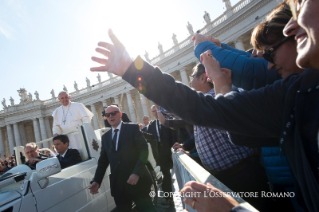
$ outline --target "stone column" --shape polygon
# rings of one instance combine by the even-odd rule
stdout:
[[[189,85],[189,83],[186,71],[185,69],[181,69],[180,72],[182,81],[185,85]]]
[[[26,140],[26,136],[24,127],[24,123],[21,123],[17,126],[19,126],[19,129],[21,141],[21,145],[23,146],[29,141]]]
[[[127,98],[129,109],[131,120],[133,123],[136,123],[137,119],[136,121],[136,116],[134,106],[132,101],[132,97],[130,91],[128,91],[127,93],[126,91]]]
[[[9,155],[12,155],[13,153],[13,149],[15,145],[14,142],[13,134],[11,125],[9,124],[8,123],[7,128],[8,141]]]
[[[53,137],[52,131],[52,127],[51,129],[50,124],[49,117],[44,117],[44,121],[45,125],[47,138]],[[48,142],[49,148],[53,143],[53,141],[49,141],[51,142]]]
[[[5,154],[5,149],[3,136],[2,132],[2,128],[0,126],[0,148],[1,160]]]
[[[39,125],[36,117],[34,120],[33,118],[33,125],[35,137],[36,143],[41,141],[41,137],[39,127]]]
[[[14,130],[14,134],[16,146],[21,146],[22,145],[21,142],[20,134],[18,126],[18,124],[16,123],[13,124]]]
[[[41,117],[39,118],[40,128],[41,140],[45,140],[47,137],[45,124],[44,119],[45,118]],[[50,147],[49,146],[49,144],[50,143],[47,142],[43,143],[43,147],[46,148]]]
[[[94,104],[91,105],[91,110],[94,115],[93,118],[93,123],[95,131],[97,129],[99,129],[98,118],[97,119],[97,114]]]
[[[44,117],[44,119],[46,130],[47,138],[48,138],[53,136],[52,132],[53,134],[51,127],[50,126],[49,117]]]
[[[118,96],[114,96],[114,99],[115,103],[119,105],[120,106],[119,100]]]
[[[143,111],[143,115],[150,117],[149,114],[149,113],[146,100],[145,98],[147,98],[142,94],[138,94],[140,95],[141,103]]]
[[[235,48],[241,50],[245,51],[244,45],[242,41],[239,39],[235,41],[234,44],[235,44]]]
[[[108,106],[106,100],[106,99],[102,101],[103,107],[104,108],[106,108]]]

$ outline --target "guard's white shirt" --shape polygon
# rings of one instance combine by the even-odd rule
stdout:
[[[112,126],[112,141],[115,134],[115,131],[113,130],[118,129],[117,136],[116,145],[115,149],[117,152],[118,146],[118,142],[121,129],[122,121],[121,121],[119,125],[118,124],[117,128],[113,128]]]

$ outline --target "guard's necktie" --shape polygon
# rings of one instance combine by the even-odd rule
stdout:
[[[115,129],[114,131],[115,133],[113,137],[112,142],[114,146],[115,151],[117,151],[116,144],[117,139],[117,135],[118,129]]]

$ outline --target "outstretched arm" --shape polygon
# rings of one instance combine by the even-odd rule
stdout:
[[[104,59],[105,67],[100,69],[92,68],[91,70],[101,70],[110,72],[115,74],[121,76],[132,85],[138,88],[140,83],[146,90],[139,90],[149,99],[161,106],[174,113],[191,124],[219,129],[241,134],[259,137],[263,136],[268,137],[279,137],[281,125],[281,116],[283,108],[285,89],[284,85],[281,81],[277,82],[272,86],[250,92],[234,93],[227,94],[226,96],[220,96],[215,99],[212,96],[199,93],[185,85],[175,81],[173,77],[161,71],[158,67],[154,67],[144,61],[139,57],[132,63],[125,59],[128,55],[123,45],[118,40],[110,30],[109,34],[114,44],[110,47],[105,55],[109,58]],[[113,64],[119,64],[123,61],[122,66],[111,66],[114,68],[108,68]]]

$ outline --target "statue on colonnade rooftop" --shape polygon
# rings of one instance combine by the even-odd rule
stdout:
[[[225,4],[226,10],[230,10],[232,8],[230,0],[222,0]]]
[[[25,102],[29,100],[29,97],[28,97],[26,89],[22,88],[20,88],[20,89],[16,91],[19,93],[20,99],[20,103],[21,103]]]
[[[188,22],[187,28],[190,35],[194,35],[194,33],[192,25]]]
[[[207,25],[209,25],[211,22],[210,16],[208,12],[207,14],[206,10],[205,13],[203,17]]]
[[[86,76],[86,79],[87,87],[90,87],[90,81]]]
[[[148,62],[150,62],[149,55],[149,54],[146,50],[144,56]]]
[[[30,101],[34,100],[32,98],[32,94],[29,92],[28,96],[28,100]]]
[[[178,42],[176,38],[176,34],[175,36],[174,32],[172,37],[174,45],[178,45]]]
[[[3,108],[7,108],[6,101],[4,97],[2,101],[3,102],[1,102],[3,106]]]
[[[99,73],[98,74],[97,78],[99,83],[101,83],[101,77]]]
[[[63,90],[68,93],[68,91],[65,85],[63,85]]]
[[[14,100],[10,95],[10,99],[9,99],[12,107],[13,105],[14,107]]]
[[[158,47],[160,54],[163,54],[163,48],[161,44],[160,43],[159,41],[158,43]]]
[[[50,93],[51,94],[53,99],[55,99],[56,98],[55,93],[53,88]]]
[[[77,85],[76,81],[74,81],[74,87],[77,92],[78,90],[78,83]]]
[[[39,100],[39,94],[36,90],[34,94],[36,96],[36,100]]]

